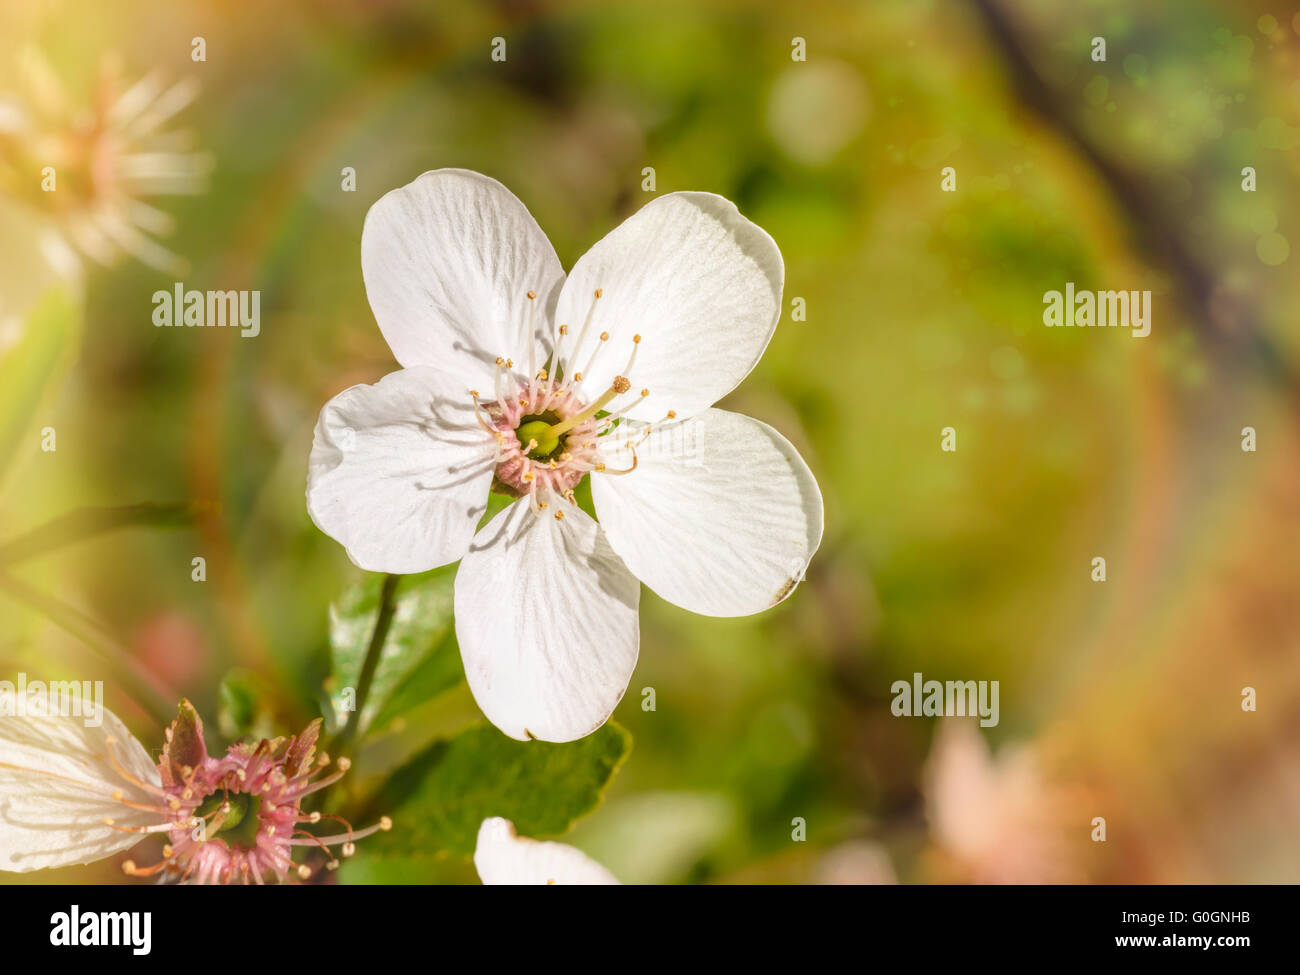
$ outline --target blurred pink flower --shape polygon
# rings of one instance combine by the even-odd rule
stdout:
[[[963,877],[977,883],[1039,883],[1068,882],[1078,879],[1068,841],[1066,795],[1045,783],[1034,750],[1023,745],[1005,747],[995,759],[973,720],[949,718],[940,722],[923,776],[926,806],[933,837]],[[1086,829],[1087,818],[1080,816],[1078,830]]]

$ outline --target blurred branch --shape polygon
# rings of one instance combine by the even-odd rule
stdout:
[[[1217,276],[1183,244],[1185,236],[1177,216],[1161,203],[1146,180],[1122,166],[1091,141],[1067,103],[1037,68],[1018,29],[997,0],[971,0],[1009,68],[1018,98],[1071,144],[1101,177],[1130,218],[1141,245],[1155,261],[1171,273],[1190,319],[1206,341],[1241,353],[1242,338],[1273,380],[1288,385],[1292,378],[1278,349],[1260,330],[1255,302],[1245,297],[1236,321],[1226,321],[1215,309]]]
[[[106,663],[116,668],[129,688],[128,692],[165,726],[170,723],[178,697],[171,688],[112,638],[101,624],[74,607],[36,589],[0,570],[0,590],[41,613],[58,626],[79,640]]]
[[[146,503],[116,507],[86,508],[73,511],[0,545],[0,565],[9,565],[44,554],[59,547],[127,526],[144,525],[159,527],[177,527],[190,524],[211,506],[196,502],[166,504]]]

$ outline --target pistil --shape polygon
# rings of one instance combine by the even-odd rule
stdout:
[[[620,376],[615,378],[610,388],[581,412],[554,424],[538,419],[521,424],[516,431],[516,436],[526,452],[538,457],[547,457],[559,449],[560,436],[594,416],[617,396],[628,391],[631,385],[626,377]]]

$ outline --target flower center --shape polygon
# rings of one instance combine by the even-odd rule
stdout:
[[[553,411],[541,416],[525,417],[515,432],[521,448],[529,452],[533,459],[547,462],[560,452],[561,437],[553,431],[554,426],[558,424],[559,418]]]
[[[574,490],[588,472],[628,473],[637,466],[636,447],[649,435],[651,424],[637,429],[640,440],[625,440],[612,450],[602,440],[617,426],[624,415],[651,392],[642,388],[637,398],[619,407],[614,401],[632,389],[630,376],[642,336],[634,334],[629,361],[604,392],[589,402],[582,381],[610,340],[609,332],[601,331],[593,347],[583,348],[602,292],[598,288],[576,341],[568,341],[569,325],[561,323],[554,337],[552,355],[544,368],[536,369],[536,338],[533,328],[534,291],[528,291],[529,313],[525,332],[521,339],[528,349],[530,378],[517,376],[512,359],[496,358],[495,400],[481,402],[478,390],[471,391],[479,424],[496,439],[498,445],[493,490],[512,497],[528,497],[534,513],[540,513],[561,499],[575,505]],[[608,470],[603,458],[605,453],[631,453],[631,466],[623,470]],[[668,410],[665,421],[676,417],[675,411]],[[563,510],[554,511],[557,520],[563,520]]]
[[[210,836],[220,834],[237,849],[250,850],[256,845],[261,827],[262,798],[243,792],[228,792],[223,790],[209,795],[199,807],[196,814],[209,823],[207,828]]]

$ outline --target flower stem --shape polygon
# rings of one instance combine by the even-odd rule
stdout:
[[[339,748],[351,744],[359,729],[360,720],[365,706],[394,614],[396,589],[401,576],[396,574],[387,574],[382,585],[378,613],[358,680],[355,709],[350,712],[345,726],[331,745],[331,750],[337,752]]]

